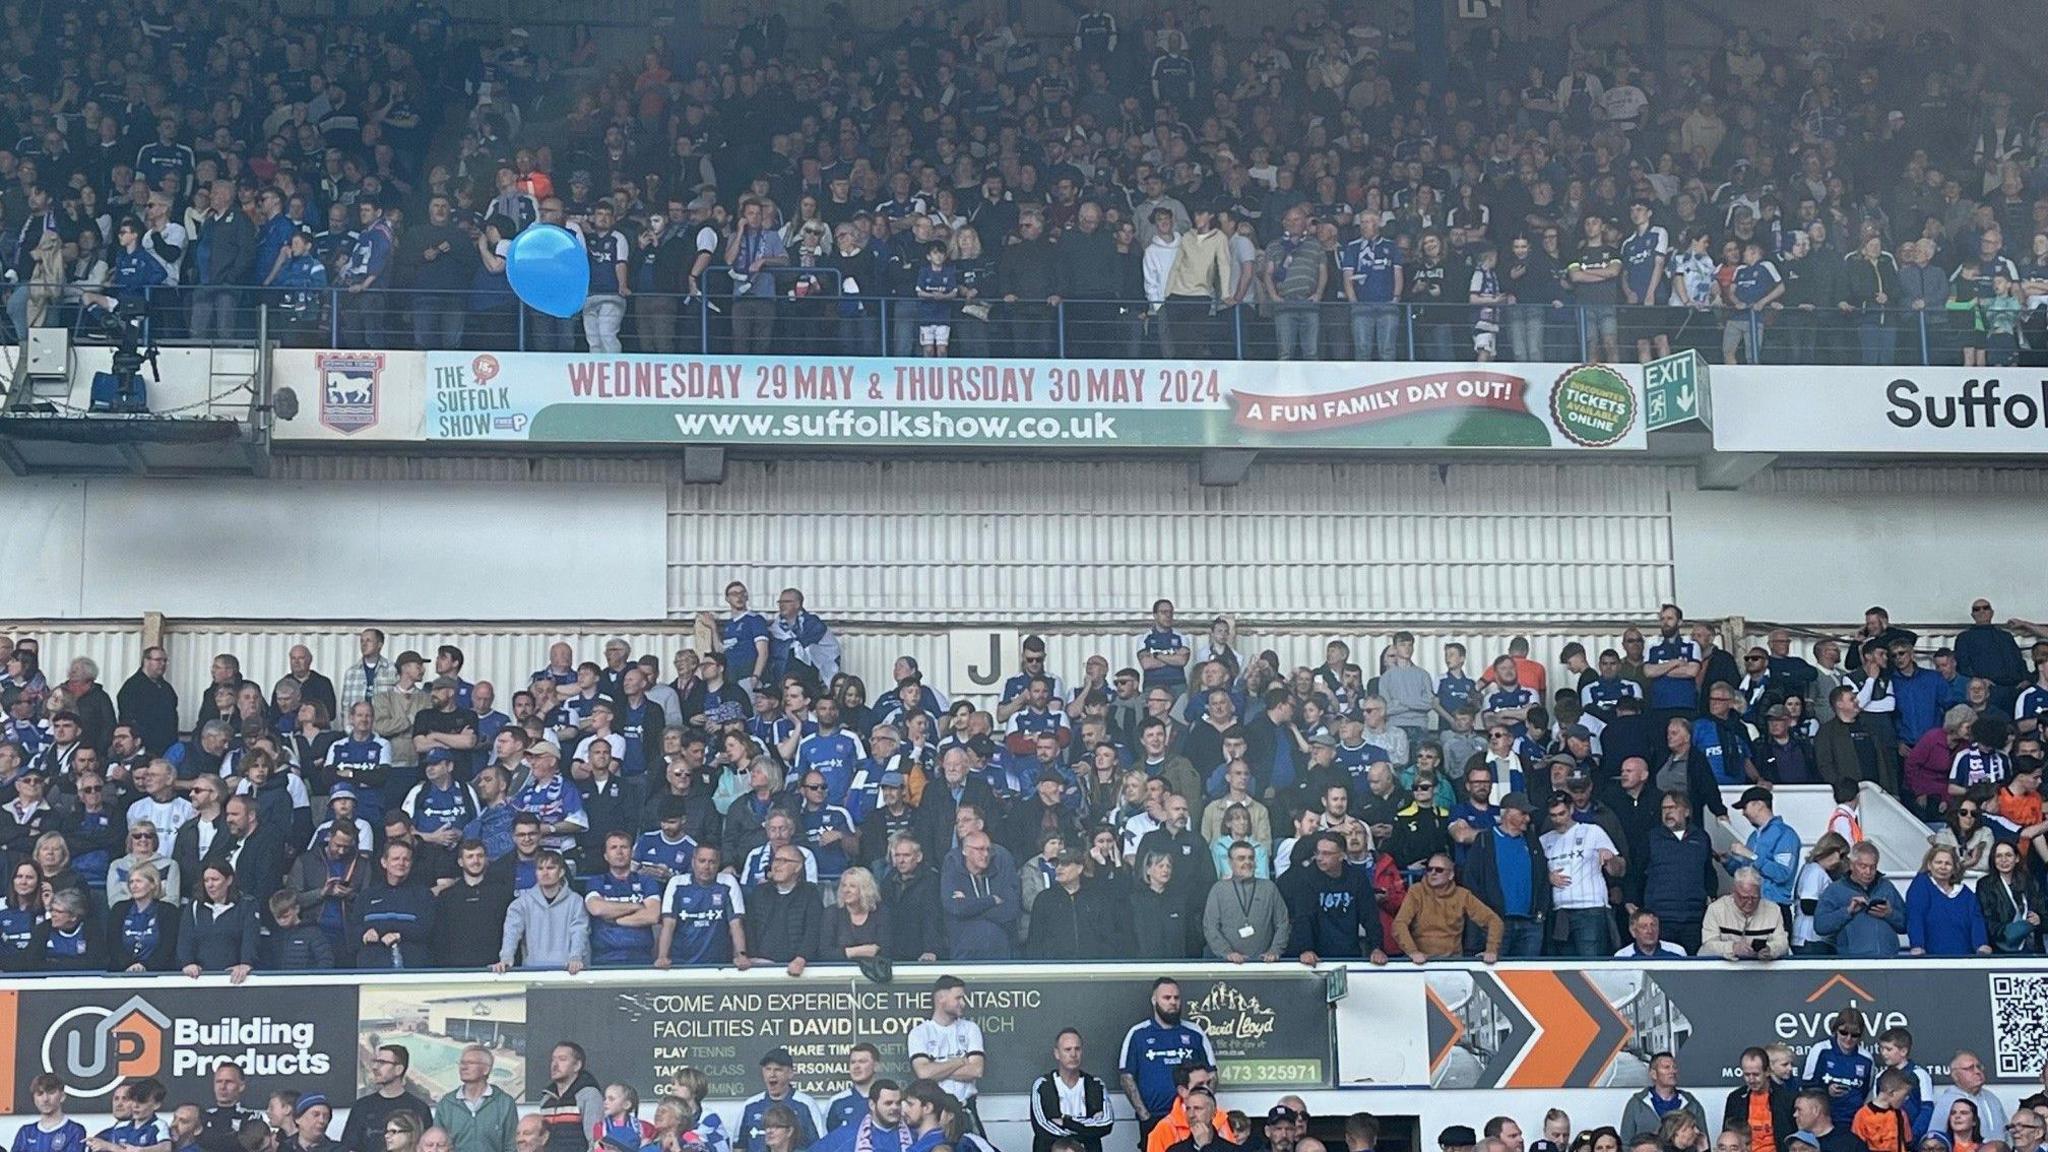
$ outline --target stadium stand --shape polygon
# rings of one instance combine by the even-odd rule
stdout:
[[[1969,628],[1923,638],[1871,610],[1860,629],[1808,634],[1686,620],[1681,609],[1532,658],[1527,639],[1420,650],[1411,632],[1297,665],[1218,618],[1188,626],[1163,599],[1128,642],[1058,666],[1036,636],[993,686],[952,682],[913,659],[856,662],[794,587],[761,612],[736,581],[698,649],[546,646],[514,668],[475,669],[452,642],[398,648],[374,625],[336,665],[295,646],[281,668],[223,649],[203,682],[179,682],[161,646],[128,671],[0,635],[0,964],[14,1152],[1020,1152],[1097,1152],[1135,1136],[1143,1152],[1414,1152],[1424,1133],[1362,1111],[1319,1117],[1220,1056],[1173,976],[1300,973],[1335,1019],[1384,971],[1443,974],[1469,994],[1495,971],[1671,996],[1641,976],[1698,957],[1730,1013],[1763,972],[1912,975],[2001,963],[1999,1053],[1914,1052],[1912,1032],[1853,1002],[1814,1018],[1804,1066],[1771,1030],[1718,1070],[1677,1063],[1678,1025],[1635,1034],[1641,1076],[1542,1086],[1631,1091],[1592,1110],[1503,1093],[1430,1137],[1457,1152],[2039,1152],[2048,1108],[2041,1028],[2048,630],[1973,603]],[[629,37],[472,21],[426,0],[348,16],[149,0],[79,10],[0,8],[0,250],[9,341],[49,326],[116,342],[132,320],[149,345],[250,343],[339,349],[1327,360],[1636,361],[1687,348],[1716,363],[2008,365],[2048,344],[2048,125],[1972,45],[1886,26],[1739,29],[1707,53],[1490,28],[1429,53],[1382,5],[1301,3],[1247,20],[1223,5],[916,6],[893,28],[745,0],[713,41],[636,28]],[[791,1086],[809,1052],[767,1047],[735,1097],[693,1063],[665,1069],[655,1101],[564,1034],[496,1032],[494,990],[710,977],[807,991],[834,972],[885,989],[896,966],[943,964],[904,1040],[902,1082],[853,1045],[845,1092],[826,1101]],[[240,1006],[300,980],[411,997],[409,1025],[298,1053],[364,1072],[353,1103],[226,1055],[201,1070],[210,1102],[147,1074],[94,1081],[51,1073],[66,1019],[102,1018],[100,1057],[171,988],[211,995],[194,1030],[298,1026]],[[986,1070],[1044,1061],[965,1006],[974,980],[1006,966],[1144,980],[1111,1075],[1062,999],[1035,1008],[1056,1061],[1013,1115],[982,1117]],[[593,294],[578,318],[523,308],[503,271],[510,239],[540,222],[570,227],[591,263]],[[1462,1075],[1513,1010],[1429,984],[1430,1076]],[[452,996],[466,1003],[462,1035],[425,1026]],[[86,984],[89,1003],[60,1015],[41,1006]],[[1680,1084],[1740,1085],[1706,1104]]]
[[[149,19],[23,23],[0,150],[0,256],[13,272],[9,324],[104,324],[145,304],[157,340],[248,338],[262,303],[288,342],[372,347],[1364,359],[1633,360],[1676,345],[1721,362],[1986,363],[2038,343],[2048,279],[2043,120],[1933,31],[1893,32],[1881,17],[1781,38],[1740,29],[1722,51],[1693,54],[1502,32],[1453,34],[1442,57],[1363,4],[1299,5],[1284,26],[1235,27],[1211,6],[1067,13],[919,5],[894,27],[865,29],[846,15],[792,25],[771,0],[734,9],[724,43],[656,31],[622,57],[586,31],[569,50],[538,50],[528,28],[458,24],[443,6],[394,2],[367,19],[305,23],[241,5],[166,8]],[[579,320],[520,309],[502,274],[506,243],[535,221],[571,226],[591,255],[595,293]]]

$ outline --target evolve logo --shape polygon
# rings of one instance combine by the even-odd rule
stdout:
[[[40,1048],[43,1067],[62,1076],[71,1095],[89,1098],[105,1095],[125,1079],[162,1074],[172,1020],[141,996],[134,996],[113,1009],[94,1006],[79,1006],[59,1016],[45,1032]]]

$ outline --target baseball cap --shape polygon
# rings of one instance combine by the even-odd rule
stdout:
[[[459,682],[456,677],[449,675],[442,675],[434,678],[429,687],[433,689],[447,689],[454,690],[459,688]]]
[[[1526,814],[1532,814],[1535,810],[1526,794],[1517,791],[1510,792],[1503,796],[1498,806],[1503,809],[1520,812]]]
[[[1477,1133],[1468,1125],[1452,1125],[1442,1130],[1439,1134],[1437,1143],[1442,1147],[1455,1147],[1476,1145],[1478,1141]]]
[[[1788,1144],[1793,1143],[1800,1143],[1816,1149],[1820,1148],[1820,1137],[1809,1130],[1800,1130],[1792,1135],[1788,1140]]]
[[[1338,747],[1338,742],[1334,736],[1325,732],[1319,732],[1312,736],[1309,741],[1311,745],[1317,745],[1334,748]]]
[[[434,763],[451,761],[455,758],[451,750],[444,748],[433,748],[424,753],[421,759],[422,763]]]
[[[1277,1104],[1268,1110],[1266,1118],[1269,1123],[1280,1122],[1295,1122],[1301,1118],[1300,1112],[1284,1104]]]
[[[1784,719],[1790,719],[1790,711],[1783,704],[1775,704],[1770,706],[1764,711],[1765,720]]]
[[[330,803],[334,800],[344,798],[355,799],[357,795],[356,791],[348,782],[337,782],[331,786],[328,798]]]
[[[881,776],[879,783],[880,787],[903,787],[906,782],[904,774],[899,771],[888,771]]]
[[[558,759],[561,754],[559,747],[549,740],[542,740],[534,743],[527,748],[525,754],[528,759],[540,756],[552,759]]]
[[[1566,788],[1574,788],[1592,785],[1592,774],[1582,765],[1575,765],[1566,775],[1565,784]]]
[[[1739,798],[1738,807],[1745,806],[1753,802],[1761,802],[1772,805],[1773,799],[1771,791],[1759,786],[1751,786],[1743,791]]]
[[[1591,739],[1591,733],[1587,726],[1575,723],[1564,726],[1562,730],[1562,735],[1568,738]]]
[[[425,657],[415,650],[408,649],[400,653],[394,662],[394,666],[401,666],[410,663],[422,665],[426,663]]]
[[[784,1047],[776,1047],[769,1050],[761,1056],[758,1064],[762,1067],[773,1066],[793,1067],[793,1059],[788,1049]]]

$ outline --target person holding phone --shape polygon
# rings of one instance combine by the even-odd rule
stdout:
[[[1858,958],[1888,958],[1899,953],[1899,934],[1906,929],[1906,904],[1893,884],[1879,874],[1879,851],[1873,842],[1865,841],[1851,848],[1848,874],[1823,892],[1815,912],[1815,932],[1833,940],[1838,956]]]

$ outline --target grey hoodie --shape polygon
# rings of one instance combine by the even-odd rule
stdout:
[[[500,954],[500,962],[529,969],[563,969],[571,959],[587,965],[589,961],[589,917],[581,897],[566,883],[551,902],[538,885],[520,892],[507,909]],[[523,963],[517,958],[523,944]]]

